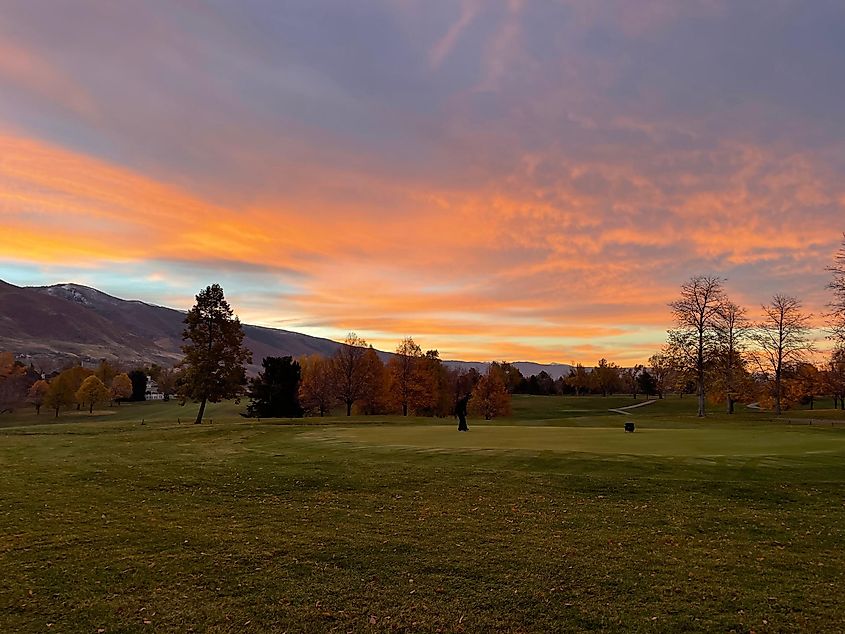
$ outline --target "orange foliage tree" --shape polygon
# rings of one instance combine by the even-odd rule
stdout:
[[[301,357],[299,361],[301,368],[301,379],[299,389],[300,403],[307,414],[318,413],[321,417],[330,412],[332,407],[337,401],[337,392],[334,380],[332,361],[318,354]]]
[[[510,415],[511,409],[511,397],[508,391],[500,369],[496,366],[491,365],[485,374],[481,376],[473,390],[470,402],[470,412],[482,416],[487,420],[497,417]]]

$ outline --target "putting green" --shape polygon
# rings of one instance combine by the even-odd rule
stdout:
[[[328,428],[302,434],[305,439],[361,445],[432,450],[528,450],[606,454],[692,457],[791,456],[809,454],[845,453],[845,430],[799,427],[717,428],[687,429],[639,429],[634,433],[624,433],[623,429],[519,426],[473,426],[469,433],[460,433],[449,426],[369,426]]]

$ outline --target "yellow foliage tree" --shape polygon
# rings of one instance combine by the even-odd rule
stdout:
[[[2,352],[0,355],[0,413],[7,411],[11,411],[15,406],[23,401],[26,395],[26,371],[24,367],[15,361],[14,355],[10,352]]]
[[[112,381],[110,391],[110,396],[111,400],[116,401],[119,405],[121,400],[128,398],[132,395],[133,389],[131,380],[127,373],[122,373],[115,376]]]
[[[88,404],[89,410],[92,414],[94,405],[108,401],[110,397],[110,391],[100,379],[95,374],[86,378],[76,392],[75,397],[78,402],[83,405]]]
[[[44,405],[55,411],[55,417],[58,418],[61,407],[70,407],[76,403],[75,396],[76,389],[73,384],[73,377],[65,372],[63,372],[50,381],[50,386],[44,401]]]

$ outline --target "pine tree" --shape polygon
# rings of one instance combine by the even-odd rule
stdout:
[[[301,365],[289,356],[283,357],[267,357],[262,360],[263,371],[256,377],[251,379],[249,389],[249,395],[251,402],[247,410],[247,417],[266,418],[291,418],[302,417],[303,411],[299,401],[299,387],[301,379]]]
[[[181,349],[185,353],[183,378],[180,388],[180,397],[198,402],[200,406],[195,423],[201,424],[207,402],[215,403],[225,399],[237,399],[243,394],[246,383],[245,363],[251,362],[251,352],[243,346],[244,332],[238,319],[225,299],[222,287],[216,283],[201,291],[196,297],[196,303],[189,312],[185,320],[186,327],[183,333],[184,344]]]

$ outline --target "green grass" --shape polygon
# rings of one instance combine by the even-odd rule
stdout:
[[[44,425],[49,416],[24,413],[0,433],[0,632],[300,631],[360,631],[539,632],[599,629],[621,631],[837,631],[845,629],[845,611],[839,596],[845,576],[845,427],[786,425],[759,411],[713,416],[702,422],[692,416],[693,399],[669,399],[618,416],[605,410],[633,402],[625,398],[518,397],[512,419],[490,423],[471,419],[469,434],[457,434],[453,419],[351,418],[248,421],[233,404],[219,404],[208,411],[213,424],[192,426],[194,407],[168,403],[127,404],[106,415],[63,414],[59,424]],[[621,432],[625,419],[638,423],[635,435]],[[816,412],[813,418],[842,418],[840,413]]]

